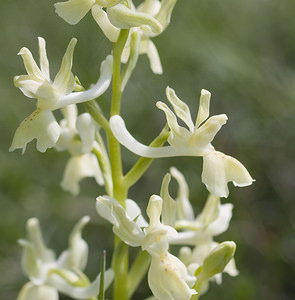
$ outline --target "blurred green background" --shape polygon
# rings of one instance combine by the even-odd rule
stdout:
[[[159,51],[165,74],[160,76],[151,73],[146,56],[140,57],[138,67],[131,79],[123,99],[123,115],[130,130],[137,138],[146,143],[152,140],[166,121],[162,112],[155,108],[155,101],[160,100],[165,101],[165,89],[167,85],[175,89],[178,96],[188,104],[196,115],[200,90],[205,87],[212,93],[211,114],[226,113],[230,120],[218,134],[213,144],[217,149],[238,159],[244,163],[256,181],[250,188],[235,188],[231,185],[229,198],[222,201],[234,203],[234,213],[230,228],[227,232],[216,238],[217,241],[232,240],[237,242],[236,263],[241,275],[234,278],[224,275],[222,286],[212,284],[209,291],[202,299],[222,299],[247,300],[251,299],[286,300],[294,299],[295,291],[294,278],[295,272],[295,198],[295,0],[179,0],[174,10],[171,24],[162,35],[154,39]],[[86,86],[98,79],[100,61],[110,52],[111,47],[89,14],[76,26],[68,25],[54,13],[53,0],[21,0],[7,1],[0,1],[1,54],[0,59],[0,83],[1,87],[0,118],[1,137],[0,164],[0,299],[15,299],[18,291],[27,280],[20,267],[21,250],[16,241],[25,235],[25,221],[32,216],[39,218],[48,244],[59,253],[67,246],[67,236],[75,222],[84,215],[91,215],[91,223],[85,228],[84,236],[90,246],[90,257],[86,272],[92,279],[98,271],[101,252],[105,248],[111,256],[111,228],[97,216],[94,209],[95,197],[104,193],[103,188],[97,187],[92,179],[82,181],[80,195],[76,198],[61,190],[59,184],[68,155],[50,150],[43,154],[36,151],[34,142],[29,144],[24,155],[17,151],[9,154],[8,150],[17,125],[34,109],[35,101],[27,98],[13,86],[12,77],[16,75],[25,74],[22,59],[15,54],[25,45],[37,56],[37,35],[46,38],[52,77],[56,73],[68,42],[74,35],[78,40],[74,57],[74,72]],[[172,164],[184,173],[191,187],[190,197],[197,213],[205,202],[207,191],[200,181],[202,160],[198,158],[173,158],[155,161],[144,177],[130,192],[130,197],[144,204],[152,193],[159,193],[161,179]],[[124,151],[125,169],[136,160],[136,156]],[[146,287],[142,286],[133,299],[143,299]],[[102,106],[108,110],[108,101],[103,101]]]

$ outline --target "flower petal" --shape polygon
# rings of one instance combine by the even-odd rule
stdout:
[[[189,300],[193,294],[197,294],[195,290],[190,288],[194,283],[196,279],[195,277],[189,274],[184,264],[176,257],[167,252],[164,257],[160,256],[152,255],[152,259],[150,268],[148,274],[148,279],[149,285],[154,295],[157,299],[166,300],[170,300],[174,299],[181,300]]]
[[[209,194],[205,205],[201,213],[198,217],[196,221],[200,223],[204,230],[206,230],[208,226],[214,222],[220,215],[220,210],[221,206],[220,203],[220,199],[217,195]],[[229,227],[227,226],[225,230]],[[232,206],[231,203],[230,206]]]
[[[48,249],[45,244],[43,239],[41,230],[40,225],[38,219],[34,218],[30,218],[27,222],[27,229],[29,241],[31,242],[33,247],[35,250],[36,254],[36,258],[46,262],[52,262],[55,256],[52,250]]]
[[[65,2],[59,2],[55,4],[54,5],[56,9],[56,13],[67,22],[72,25],[76,24],[84,17],[94,4],[95,4],[96,0],[69,0]]]
[[[21,55],[24,63],[24,65],[29,76],[35,77],[41,80],[44,80],[44,77],[41,71],[35,61],[30,50],[25,47],[24,47],[19,51],[18,55]]]
[[[169,25],[171,17],[172,11],[175,5],[177,0],[162,0],[161,2],[161,6],[159,11],[155,17],[160,23],[163,27],[163,30]]]
[[[78,194],[80,190],[79,185],[80,180],[86,177],[94,177],[99,185],[103,185],[104,182],[99,165],[96,158],[94,154],[90,153],[74,156],[70,158],[66,166],[61,184],[61,186],[64,190],[68,191],[74,195]]]
[[[161,197],[157,195],[152,195],[149,200],[148,205],[146,211],[150,221],[149,222],[149,227],[147,230],[151,228],[152,227],[156,227],[161,226],[161,222],[160,219],[162,212],[163,201]]]
[[[38,98],[37,106],[41,108],[42,110],[46,110],[48,109],[52,110],[52,107],[58,102],[59,96],[59,91],[55,89],[53,85],[49,82],[45,80],[39,87],[35,93],[36,97],[37,98]]]
[[[115,6],[111,7],[107,9],[108,16],[111,23],[118,28],[129,28],[143,26],[145,25],[151,28],[152,31],[157,34],[161,32],[163,28],[161,24],[154,18],[148,14],[135,11],[126,7],[126,6],[122,4],[118,4]]]
[[[168,140],[169,144],[174,147],[179,149],[183,148],[187,148],[186,142],[188,141],[191,135],[191,132],[178,124],[177,119],[175,115],[169,107],[164,103],[160,101],[158,101],[155,105],[165,113],[168,125],[170,128],[170,134]]]
[[[168,87],[166,89],[166,94],[167,98],[173,107],[174,110],[176,114],[189,128],[192,133],[194,130],[194,125],[191,116],[190,110],[186,103],[181,100],[176,96],[175,92],[172,88]]]
[[[30,75],[22,75],[20,76],[15,76],[14,79],[14,85],[22,91],[24,95],[30,98],[37,98],[37,96],[36,94],[40,86],[44,81],[42,81],[35,77]]]
[[[193,147],[194,148],[196,153],[199,153],[200,157],[206,150],[213,150],[211,143],[215,136],[221,128],[226,122],[227,121],[227,117],[224,113],[220,115],[216,115],[211,117],[201,126],[193,133],[189,139],[189,145]]]
[[[125,1],[123,0],[96,0],[96,1],[100,6],[105,7],[109,7],[114,6],[119,3]]]
[[[193,209],[189,200],[189,193],[188,186],[184,177],[182,173],[178,171],[175,167],[171,167],[170,170],[171,175],[175,178],[178,183],[179,187],[178,189],[176,202],[177,210],[177,219],[189,220],[190,221],[194,220],[194,214]]]
[[[57,300],[59,299],[57,290],[54,288],[45,285],[37,286],[33,285],[31,282],[27,282],[22,288],[19,294],[18,295],[17,300],[33,300],[31,299],[38,300]]]
[[[128,215],[139,227],[143,228],[148,226],[148,224],[144,218],[143,219],[142,213],[139,207],[136,202],[130,199],[126,199],[125,203],[126,207],[126,211]]]
[[[210,192],[220,197],[228,197],[229,192],[228,190],[227,183],[231,181],[233,182],[235,186],[246,186],[250,185],[254,181],[250,175],[245,167],[237,160],[220,152],[216,151],[210,151],[204,154],[203,159],[203,167],[202,180],[205,185]]]
[[[22,259],[22,267],[24,271],[27,275],[34,283],[38,284],[42,284],[45,282],[47,274],[47,265],[55,263],[55,253],[45,245],[40,227],[39,222],[36,218],[32,218],[27,221],[27,225],[26,227],[28,236],[28,240],[23,239],[19,240],[19,244],[24,247]]]
[[[93,145],[95,137],[95,126],[94,122],[89,113],[83,113],[77,118],[76,125],[77,130],[81,138],[82,144],[82,152],[87,153],[91,152],[93,148]]]
[[[219,235],[220,234],[224,232],[229,228],[229,224],[232,216],[232,212],[233,206],[231,203],[228,203],[220,205],[219,209],[219,213],[217,218],[211,223],[209,225],[207,229],[207,234],[213,236]]]
[[[144,239],[142,243],[142,249],[147,251],[151,254],[158,254],[160,255],[168,251],[168,238],[177,235],[177,231],[172,227],[168,225],[162,224],[160,218],[161,218],[163,201],[161,197],[157,195],[152,195],[149,200],[149,202],[146,211],[150,221],[148,227],[144,228],[145,235]]]
[[[77,105],[74,104],[63,107],[61,110],[64,116],[66,124],[65,124],[70,131],[76,133],[76,123],[78,115],[78,110]]]
[[[85,287],[74,286],[69,283],[59,276],[55,274],[53,274],[48,280],[48,284],[54,287],[59,291],[64,294],[73,298],[74,299],[89,299],[98,295],[100,290],[100,273],[93,282],[89,285]],[[105,271],[104,276],[104,289],[106,289],[111,283],[113,279],[114,275],[113,271],[114,270],[110,269]]]
[[[139,12],[143,12],[148,14],[154,17],[159,11],[161,7],[161,2],[158,0],[149,0],[141,3],[137,8],[137,9]]]
[[[235,260],[233,259],[232,258],[226,266],[224,270],[224,272],[228,273],[229,275],[234,277],[238,275],[239,273],[239,272],[236,267]]]
[[[140,54],[146,54],[148,57],[150,64],[151,70],[156,74],[162,74],[163,72],[163,70],[158,52],[156,47],[153,42],[149,39],[145,39],[141,41],[140,48]]]
[[[109,54],[106,59],[102,62],[100,70],[101,72],[99,79],[95,85],[86,91],[76,92],[71,93],[71,94],[60,97],[60,98],[54,109],[58,109],[64,106],[71,104],[80,103],[95,99],[101,95],[106,91],[109,86],[112,76],[112,71],[113,57]]]
[[[201,124],[204,121],[209,117],[209,110],[211,94],[210,92],[204,89],[202,89],[200,99],[198,112],[196,120],[195,129],[197,129]]]
[[[72,92],[73,91],[76,84],[75,79],[71,71],[72,67],[73,59],[73,54],[75,46],[77,42],[76,38],[72,38],[63,57],[61,66],[59,71],[55,77],[53,85],[62,95],[66,95]]]
[[[107,13],[103,10],[102,6],[96,4],[92,7],[91,12],[92,10],[92,15],[94,19],[101,29],[107,38],[112,42],[116,42],[118,38],[120,31],[120,29],[116,27],[112,24],[108,18],[108,17]]]
[[[174,227],[175,222],[176,218],[176,203],[172,197],[170,196],[168,187],[171,179],[171,177],[169,173],[167,173],[164,177],[162,182],[160,196],[163,200],[162,216],[161,221],[166,225],[168,225]]]
[[[97,198],[96,207],[98,214],[103,218],[107,220],[114,225],[113,228],[114,233],[122,240],[128,244],[134,247],[140,246],[142,241],[144,237],[144,233],[143,232],[136,222],[132,220],[125,210],[116,200],[106,196]]]
[[[28,117],[20,124],[16,131],[9,151],[14,151],[15,149],[22,148],[22,153],[25,153],[26,145],[35,138],[37,139],[37,150],[41,152],[45,152],[47,148],[55,146],[60,134],[60,127],[56,121],[53,113],[49,110],[43,110],[37,109]]]
[[[89,222],[90,218],[89,216],[85,216],[77,223],[69,237],[69,248],[61,254],[58,260],[58,263],[62,268],[83,270],[86,266],[87,261],[88,257],[88,246],[84,239],[83,240],[81,236],[81,232],[85,225]]]
[[[45,40],[41,37],[38,37],[39,46],[39,50],[40,64],[41,72],[45,78],[46,80],[50,81],[49,66],[49,64],[46,51],[46,44]]]

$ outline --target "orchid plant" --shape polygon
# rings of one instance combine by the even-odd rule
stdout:
[[[121,114],[121,101],[125,88],[141,54],[147,54],[153,74],[163,74],[163,69],[158,51],[152,39],[163,33],[169,24],[177,0],[144,0],[136,7],[131,0],[70,0],[54,4],[57,15],[73,26],[81,21],[89,11],[106,37],[113,45],[113,50],[101,64],[99,79],[87,89],[72,72],[74,50],[77,40],[73,37],[68,46],[55,79],[51,80],[45,42],[44,38],[38,37],[40,62],[38,67],[29,49],[23,47],[18,54],[22,57],[27,74],[14,77],[14,83],[27,97],[36,99],[36,110],[18,126],[9,150],[22,149],[23,154],[28,143],[35,139],[37,151],[44,152],[49,148],[54,148],[58,151],[68,151],[70,156],[61,181],[61,187],[75,196],[80,193],[79,182],[86,177],[93,177],[97,183],[105,187],[105,195],[96,195],[96,209],[99,217],[111,224],[114,235],[114,248],[111,265],[106,271],[103,259],[100,273],[92,283],[83,271],[87,262],[88,246],[80,234],[90,217],[82,217],[69,236],[69,247],[57,259],[54,252],[45,245],[38,220],[34,218],[27,221],[27,238],[18,240],[23,249],[22,267],[29,280],[19,293],[18,300],[58,300],[58,293],[62,293],[74,299],[104,299],[106,289],[112,286],[112,300],[130,300],[142,280],[147,276],[150,292],[149,299],[168,300],[196,300],[208,290],[210,280],[221,284],[223,271],[234,277],[238,274],[234,259],[236,245],[233,241],[215,242],[214,237],[226,231],[229,226],[233,205],[229,203],[221,204],[221,198],[227,198],[229,194],[228,182],[232,182],[236,186],[248,186],[254,181],[244,165],[236,159],[216,150],[212,144],[215,136],[228,119],[225,114],[210,116],[209,111],[211,93],[202,89],[196,121],[192,119],[189,106],[178,97],[172,88],[166,87],[166,95],[172,109],[164,102],[158,101],[156,106],[165,113],[167,124],[148,146],[135,139],[127,129]],[[173,166],[163,179],[161,191],[152,191],[146,207],[147,221],[137,203],[143,199],[128,199],[129,189],[142,177],[156,158],[181,156],[203,157],[202,181],[208,189],[208,199],[200,214],[196,216],[189,199],[189,187],[182,173]],[[138,155],[138,159],[127,172],[123,172],[124,157],[121,152],[121,145]],[[109,115],[100,108],[100,96],[111,87],[110,111]],[[129,262],[129,247],[136,247],[139,253],[130,266]],[[178,192],[174,199],[169,192],[171,178],[178,185]],[[171,245],[181,245],[178,253],[171,250]],[[54,113],[59,109],[63,118],[58,121]],[[80,112],[82,104],[85,112]]]

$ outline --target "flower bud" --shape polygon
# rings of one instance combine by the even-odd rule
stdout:
[[[201,273],[200,272],[200,277],[204,280],[208,279],[213,276],[219,273],[223,272],[226,266],[233,257],[236,249],[236,244],[231,241],[227,241],[220,244],[213,249],[204,260]]]

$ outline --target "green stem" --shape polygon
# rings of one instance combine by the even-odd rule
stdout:
[[[128,286],[128,297],[131,298],[136,289],[143,278],[147,272],[149,265],[150,265],[151,257],[146,251],[141,251],[141,249],[135,260],[130,270],[128,277],[127,288]]]
[[[122,94],[121,87],[121,56],[129,34],[129,30],[127,29],[122,29],[119,36],[118,41],[114,44],[113,51],[113,68],[112,89],[112,95],[111,112],[111,116],[115,115],[116,114],[120,115],[121,99]]]
[[[198,300],[200,296],[200,295],[199,291],[198,294],[192,295],[193,296],[189,299],[192,300]]]
[[[111,166],[113,183],[113,196],[121,205],[125,206],[124,203],[127,197],[127,189],[122,184],[123,173],[122,166],[121,151],[119,143],[110,131],[107,131],[108,140],[109,146],[110,162]],[[112,90],[111,115],[112,116],[117,114],[120,115],[121,99],[122,94],[121,87],[121,55],[128,37],[129,31],[130,30],[122,29],[117,42],[113,47],[113,67]]]
[[[129,263],[128,254],[128,246],[124,243],[122,241],[118,241],[118,237],[115,237],[115,242],[116,246],[112,259],[112,270],[113,268],[115,275],[114,284],[113,291],[114,289],[113,299],[116,300],[128,300],[127,279],[128,281],[128,261]]]
[[[151,164],[155,158],[151,158],[141,157],[134,165],[130,170],[125,176],[123,180],[124,185],[128,187],[128,188],[135,184],[142,176]],[[168,127],[166,125],[162,130],[160,134],[154,139],[150,145],[152,147],[159,147],[163,145],[166,142],[169,135]]]
[[[91,116],[106,132],[110,130],[108,121],[103,114],[99,106],[96,102],[97,101],[92,100],[84,103],[84,106],[86,110]]]
[[[101,273],[100,284],[100,289],[99,296],[98,300],[105,300],[104,282],[105,265],[106,259],[106,252],[104,249],[101,261],[101,271],[100,275]]]
[[[113,288],[113,300],[128,300],[127,282],[128,272],[128,246],[121,241],[115,236],[115,251],[112,258],[112,267],[115,274]],[[112,196],[125,208],[125,201],[127,197],[128,189],[124,186],[122,181],[123,177],[122,162],[120,145],[110,130],[106,131],[108,141],[110,162],[111,168],[113,187]],[[117,114],[120,115],[121,101],[122,94],[121,85],[121,56],[129,34],[129,30],[122,29],[117,42],[113,46],[113,67],[112,90],[111,111],[110,115],[112,116]]]
[[[110,164],[108,157],[108,155],[101,137],[97,132],[96,137],[97,141],[98,139],[98,145],[94,145],[92,152],[94,153],[98,160],[102,173],[103,176],[105,189],[108,195],[112,197],[113,190],[112,179]]]
[[[193,289],[195,289],[198,294],[192,296],[190,300],[198,300],[200,296],[200,293],[205,282],[209,280],[209,278],[204,278],[202,270],[203,270],[203,267],[199,267],[196,271],[194,275],[197,279],[193,287]]]

